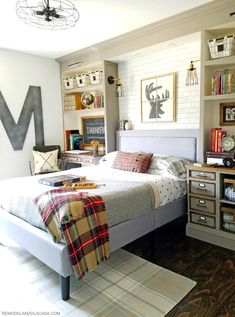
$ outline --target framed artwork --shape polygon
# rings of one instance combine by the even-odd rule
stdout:
[[[231,102],[229,103],[221,103],[220,106],[220,125],[222,126],[235,125],[235,102]]]
[[[171,73],[144,79],[141,81],[141,118],[143,123],[174,122],[175,120],[175,73]]]
[[[105,135],[104,120],[104,116],[88,116],[84,117],[81,117],[81,121],[83,140],[83,145],[86,146],[92,146],[91,141],[97,141],[99,142],[99,146],[104,146],[105,144]]]

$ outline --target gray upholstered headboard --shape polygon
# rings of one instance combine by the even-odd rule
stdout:
[[[198,157],[198,146],[199,130],[189,129],[178,129],[176,130],[137,130],[117,131],[117,150],[130,151],[144,151],[153,153],[174,155],[188,159],[192,161],[197,161]]]

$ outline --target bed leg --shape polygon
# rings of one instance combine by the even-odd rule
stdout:
[[[60,280],[61,290],[61,294],[62,300],[67,301],[70,297],[70,276],[66,277],[64,277],[60,275]]]

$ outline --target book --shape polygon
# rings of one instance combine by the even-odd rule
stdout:
[[[218,132],[215,131],[222,130],[222,128],[211,128],[211,145],[210,147],[211,151],[216,151],[217,153],[217,149],[218,145],[216,137],[217,137],[218,133]]]
[[[70,145],[70,135],[73,134],[79,134],[79,130],[65,130],[65,150],[71,150]]]
[[[235,158],[235,153],[234,151],[226,152],[220,152],[206,151],[206,157],[216,157],[221,158],[228,157]]]
[[[207,161],[206,161],[208,165],[223,165],[223,158],[211,157],[207,157]]]
[[[39,179],[38,182],[42,184],[55,187],[62,186],[66,184],[83,181],[87,180],[85,176],[79,176],[67,174],[68,175],[61,175],[50,177]]]
[[[70,150],[78,150],[82,148],[82,135],[78,134],[70,134]]]
[[[96,188],[96,183],[92,182],[76,182],[72,183],[69,183],[64,185],[63,187],[67,188],[78,189],[91,189]]]
[[[227,132],[222,130],[219,130],[218,133],[218,152],[222,152],[224,151],[222,147],[221,142],[224,136],[226,136]]]

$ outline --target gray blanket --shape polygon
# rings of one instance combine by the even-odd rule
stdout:
[[[105,202],[107,212],[109,228],[111,227],[125,221],[135,218],[135,217],[148,212],[155,208],[155,198],[151,185],[145,182],[127,181],[113,181],[102,179],[98,182],[104,184],[95,189],[85,190],[87,192],[91,192],[102,196]],[[0,200],[0,205],[6,210],[36,226],[44,229],[44,225],[42,224],[41,217],[33,202],[34,198],[41,192],[53,188],[39,184],[33,185],[32,181],[36,182],[33,176],[30,178],[24,178],[24,183],[20,185],[26,189],[17,191],[17,185],[15,182],[15,188],[14,192],[10,191],[5,193],[4,198]],[[35,185],[35,191],[31,188]]]

